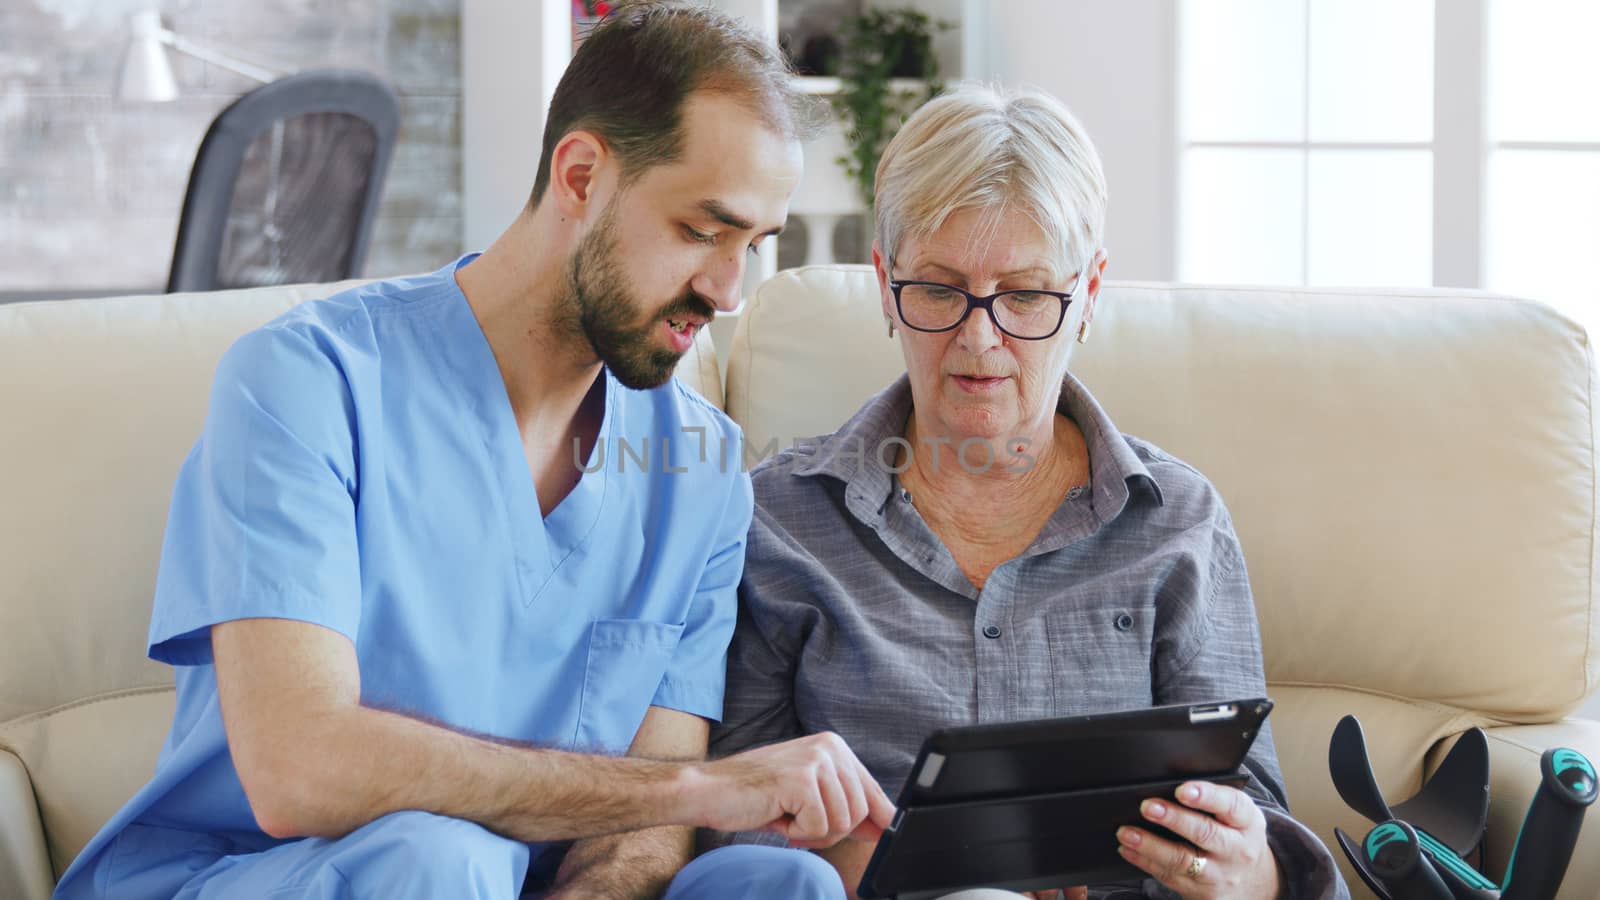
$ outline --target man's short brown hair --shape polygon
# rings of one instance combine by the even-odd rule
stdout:
[[[815,127],[813,107],[793,87],[793,70],[776,48],[735,19],[708,7],[674,2],[635,2],[623,4],[589,32],[559,81],[550,106],[531,203],[537,206],[548,186],[555,147],[563,137],[575,130],[591,131],[602,138],[621,162],[624,184],[636,178],[650,167],[677,160],[682,152],[681,118],[684,101],[697,90],[724,94],[747,104],[775,132],[800,139]]]

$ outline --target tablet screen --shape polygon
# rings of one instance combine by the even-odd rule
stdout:
[[[934,733],[925,742],[900,797],[900,805],[1059,792],[1119,784],[1223,774],[1235,770],[1243,760],[1272,705],[1271,700],[1256,698],[1211,704],[1166,706],[1101,714],[944,729]]]

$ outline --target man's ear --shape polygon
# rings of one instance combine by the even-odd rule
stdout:
[[[553,154],[549,193],[562,215],[581,220],[593,201],[599,167],[608,155],[608,149],[602,140],[592,132],[579,130],[570,132],[560,139]]]

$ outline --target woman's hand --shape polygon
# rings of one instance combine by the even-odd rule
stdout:
[[[1158,836],[1144,829],[1125,827],[1118,830],[1121,856],[1188,900],[1208,900],[1212,898],[1258,898],[1268,900],[1280,896],[1280,882],[1277,864],[1266,841],[1266,819],[1251,797],[1235,788],[1204,782],[1189,782],[1177,790],[1178,804],[1154,799],[1145,801],[1141,810],[1147,820],[1157,823],[1190,842],[1192,847]]]

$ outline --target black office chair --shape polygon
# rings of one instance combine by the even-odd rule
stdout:
[[[334,281],[359,275],[399,125],[398,97],[383,81],[363,71],[311,70],[281,78],[243,95],[218,115],[200,145],[185,196],[167,291],[195,291],[289,283]]]

